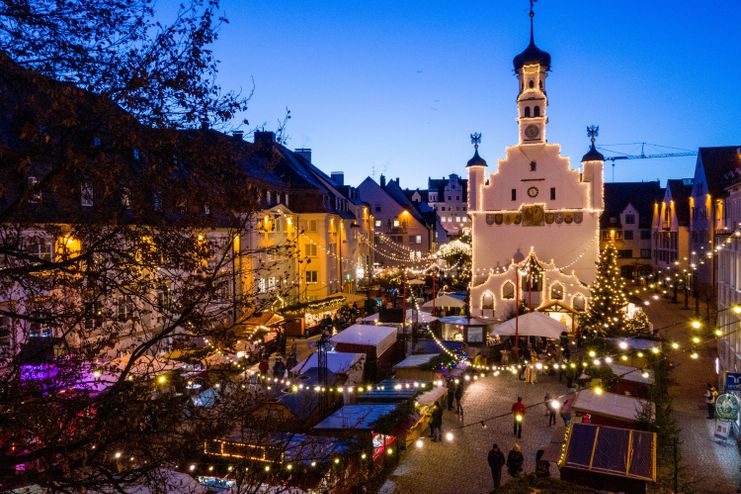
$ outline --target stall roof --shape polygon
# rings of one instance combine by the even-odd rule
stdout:
[[[437,386],[422,394],[417,397],[416,401],[422,405],[426,406],[430,406],[437,401],[443,397],[447,392],[446,387],[442,386]]]
[[[609,364],[607,364],[614,374],[620,379],[624,381],[628,381],[648,385],[654,384],[653,371],[647,370],[649,377],[643,377],[644,370],[639,368],[613,363]]]
[[[387,404],[366,403],[358,404],[346,405],[333,413],[318,424],[314,426],[314,429],[321,430],[346,430],[350,429],[371,430],[375,423],[381,418],[394,412],[397,408],[397,404]]]
[[[631,478],[649,481],[656,481],[656,433],[590,424],[575,423],[569,428],[563,455],[559,463],[559,467],[572,468],[596,472],[614,476]]]
[[[439,355],[439,353],[427,353],[421,354],[411,355],[400,362],[393,366],[393,369],[406,368],[413,368],[421,366],[426,364]]]
[[[406,321],[408,324],[411,323],[418,322],[422,324],[427,324],[435,321],[439,318],[433,316],[427,312],[412,310],[414,309],[407,309],[406,314]],[[380,313],[376,313],[362,319],[362,321],[367,322],[377,322],[380,317]],[[392,323],[382,323],[385,324],[394,324]]]
[[[331,352],[327,352],[327,368],[332,372],[338,374],[345,374],[355,366],[361,366],[366,356],[365,354],[361,353]],[[302,362],[289,370],[294,373],[300,373],[314,367],[318,367],[318,354],[315,352],[310,355]]]
[[[397,333],[397,329],[393,327],[355,324],[347,328],[331,338],[332,343],[337,344],[341,343],[362,346],[371,346],[376,348],[377,355],[381,355],[396,342]]]
[[[461,308],[466,306],[465,301],[452,294],[439,294],[434,300],[434,305],[432,300],[425,303],[420,307],[423,309],[432,309],[433,305],[437,308],[446,307],[457,308]]]
[[[592,389],[585,389],[578,392],[573,404],[573,410],[587,412],[605,417],[615,418],[619,420],[636,422],[640,419],[638,417],[646,404],[652,407],[651,403],[641,399],[614,393],[604,392],[598,395]]]
[[[429,384],[421,383],[418,381],[389,379],[380,382],[373,385],[371,390],[363,393],[358,396],[358,400],[369,401],[399,401],[412,398],[422,390],[426,388],[430,388]]]

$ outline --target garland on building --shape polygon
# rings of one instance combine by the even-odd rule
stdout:
[[[597,272],[595,282],[590,286],[591,300],[587,312],[584,317],[584,327],[594,334],[599,335],[615,336],[620,335],[624,332],[627,322],[627,316],[625,311],[628,301],[625,291],[625,286],[617,260],[617,250],[613,243],[609,243],[601,253],[597,266]]]

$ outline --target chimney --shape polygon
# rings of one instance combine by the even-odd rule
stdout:
[[[380,180],[380,186],[383,188],[387,187],[386,186],[386,179],[384,175],[382,174],[381,173]]]
[[[303,158],[308,162],[311,163],[312,155],[312,149],[310,148],[298,148],[294,150],[295,153]]]
[[[269,131],[255,131],[254,136],[254,143],[259,147],[270,147],[275,141],[275,136],[273,132]]]
[[[209,128],[209,122],[208,118],[205,118],[205,117],[201,119],[201,130],[208,130]]]
[[[332,181],[338,186],[344,186],[344,172],[338,171],[332,171],[331,174]]]
[[[244,132],[240,130],[239,131],[235,131],[231,134],[233,135],[234,139],[239,141],[243,140]]]
[[[397,177],[396,176],[395,181],[398,187],[399,183],[399,178]]]

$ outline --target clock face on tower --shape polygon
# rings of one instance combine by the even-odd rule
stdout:
[[[526,127],[524,132],[526,137],[529,139],[534,139],[538,137],[539,133],[539,129],[537,125],[531,124]]]
[[[529,189],[528,187],[527,193],[530,198],[536,198],[539,192],[537,188],[535,187],[530,187]]]

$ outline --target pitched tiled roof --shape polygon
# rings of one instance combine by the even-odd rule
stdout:
[[[699,148],[697,164],[698,167],[702,166],[708,187],[708,192],[714,197],[718,197],[722,195],[725,182],[723,177],[727,174],[741,168],[741,155],[737,152],[741,146],[735,146],[711,147],[703,147]]]
[[[600,228],[621,227],[620,215],[630,203],[639,212],[639,228],[650,228],[652,219],[652,208],[655,201],[663,200],[663,192],[658,181],[650,182],[628,182],[606,183],[604,187],[604,199],[605,207],[600,220]],[[615,222],[611,222],[611,218],[615,218]]]

